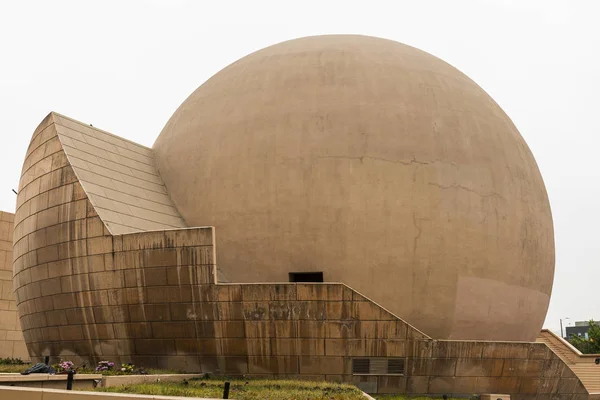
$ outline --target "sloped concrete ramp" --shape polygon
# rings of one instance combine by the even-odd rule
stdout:
[[[600,357],[600,354],[583,354],[569,343],[569,342],[544,328],[537,339],[537,342],[544,343],[560,358],[565,362],[568,366],[577,376],[586,388],[590,394],[600,395],[600,365],[595,365],[595,359]]]

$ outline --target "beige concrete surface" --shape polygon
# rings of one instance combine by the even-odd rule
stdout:
[[[52,112],[40,125],[34,134],[24,162],[15,218],[13,279],[23,333],[31,354],[40,361],[47,354],[55,359],[60,357],[74,361],[97,361],[110,356],[113,362],[130,362],[133,356],[145,352],[134,339],[170,337],[190,331],[188,326],[172,330],[143,309],[144,304],[157,302],[169,306],[170,291],[180,294],[200,284],[215,283],[214,235],[212,227],[169,230],[113,235],[89,198],[65,152],[59,132],[65,119]],[[161,354],[165,350],[147,343],[153,354]],[[148,366],[157,366],[155,358]]]
[[[169,396],[147,395],[124,394],[112,393],[92,392],[78,391],[72,391],[52,389],[24,388],[16,387],[0,387],[0,399],[5,400],[84,400],[177,400],[215,400],[217,399],[190,397],[179,397]]]
[[[205,217],[219,226],[169,229],[158,219],[155,226],[123,225],[140,231],[117,235],[108,227],[124,214],[118,195],[103,209],[93,185],[107,177],[105,189],[130,178],[123,172],[110,179],[88,157],[101,148],[121,166],[128,162],[122,150],[105,145],[119,139],[52,112],[35,130],[25,159],[17,199],[13,243],[13,281],[23,334],[32,358],[37,361],[47,355],[94,363],[101,360],[213,374],[349,381],[381,393],[440,394],[508,393],[516,400],[586,400],[589,393],[567,364],[542,343],[524,343],[544,319],[553,273],[552,225],[545,190],[531,154],[510,121],[484,92],[456,70],[431,56],[396,43],[367,37],[306,38],[261,51],[225,69],[199,89],[174,116],[154,148],[165,188],[188,225]],[[379,366],[403,360],[403,373],[354,373],[355,358],[370,358]],[[325,280],[345,283],[285,283],[288,272],[324,271]],[[228,277],[257,283],[219,284],[216,249]],[[161,190],[135,192],[149,201]],[[447,337],[476,337],[484,340],[434,340]],[[222,102],[220,95],[233,96],[237,102]],[[152,154],[132,145],[146,159]],[[188,160],[188,170],[181,169],[180,160]],[[276,87],[295,88],[281,94]],[[189,148],[177,149],[184,139]]]
[[[12,251],[14,214],[6,212],[0,211],[0,358],[20,358],[25,361],[29,360],[29,355],[22,334],[16,307],[16,301],[13,290],[12,271]]]
[[[600,366],[595,364],[595,359],[600,357],[600,354],[583,354],[566,340],[555,334],[551,330],[544,329],[537,338],[537,342],[546,344],[558,357],[562,359],[581,381],[588,391],[592,393],[600,394]]]
[[[4,382],[31,381],[67,381],[67,374],[36,374],[22,375],[19,373],[0,373],[0,381]],[[101,379],[104,377],[100,374],[74,374],[74,380]]]
[[[37,388],[66,389],[67,379],[68,375],[62,374],[51,375],[49,374],[32,374],[28,375],[14,374],[8,374],[0,373],[0,386],[11,386]],[[102,379],[102,375],[98,374],[76,374],[74,377],[74,388],[79,389],[92,389],[96,386],[94,381],[98,381]]]
[[[186,227],[185,223],[173,205],[155,166],[152,150],[148,148],[61,115],[54,113],[53,118],[56,130],[63,149],[79,181],[84,188],[92,205],[111,233],[120,234],[141,231],[169,229]]]
[[[192,93],[169,120],[153,147],[158,170],[175,205],[189,226],[212,225],[219,234],[218,258],[221,271],[234,282],[287,282],[289,272],[323,271],[325,281],[346,283],[436,339],[458,339],[534,341],[545,319],[554,275],[554,244],[552,219],[546,191],[534,157],[509,117],[477,84],[448,64],[420,50],[395,42],[371,37],[338,35],[303,38],[274,45],[242,58],[219,72]]]
[[[14,280],[19,313],[29,351],[37,362],[47,355],[94,363],[104,358],[118,363],[131,362],[139,366],[157,367],[215,374],[310,379],[352,382],[380,393],[451,394],[506,392],[521,400],[545,400],[544,396],[568,399],[587,395],[587,391],[569,368],[543,344],[445,341],[434,340],[370,299],[343,284],[216,284],[215,229],[208,227],[131,233],[112,236],[96,212],[60,146],[55,145],[54,115],[50,115],[37,130],[25,161],[25,172],[17,199],[14,240]],[[404,359],[403,375],[374,374],[353,375],[353,358],[369,357],[386,362],[387,358]]]

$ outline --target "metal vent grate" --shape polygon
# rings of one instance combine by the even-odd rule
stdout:
[[[352,373],[355,375],[403,375],[405,371],[405,360],[402,358],[389,358],[380,357],[376,358],[357,358],[352,360]]]
[[[353,374],[369,374],[370,372],[370,359],[353,359],[352,368]]]
[[[369,374],[376,375],[383,375],[387,374],[387,367],[388,367],[386,358],[372,358],[370,363],[370,367]]]
[[[394,359],[388,359],[387,362],[387,373],[390,374],[404,374],[404,359],[398,358]]]

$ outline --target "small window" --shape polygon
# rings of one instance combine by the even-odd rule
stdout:
[[[352,368],[353,374],[369,374],[370,372],[370,359],[352,359],[353,363]]]
[[[289,282],[323,282],[323,272],[296,272],[292,273],[289,273]]]

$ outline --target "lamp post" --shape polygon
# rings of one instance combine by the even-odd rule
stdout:
[[[563,320],[567,320],[571,319],[569,317],[566,317],[561,319],[560,320],[561,334],[561,338],[565,339],[563,332]]]

